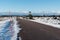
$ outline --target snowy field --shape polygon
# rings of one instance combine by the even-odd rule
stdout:
[[[18,23],[17,25],[16,17],[9,18],[8,16],[8,18],[6,17],[4,18],[0,18],[1,22],[0,20],[0,40],[17,40],[17,33],[19,32],[20,28],[18,28]],[[21,38],[19,39],[21,40]]]
[[[59,17],[56,17],[59,19],[54,19],[53,17],[38,17],[40,18],[36,17],[33,17],[34,20],[29,20],[32,21],[44,24],[52,26],[58,28],[60,28],[60,20],[57,20],[60,19]]]

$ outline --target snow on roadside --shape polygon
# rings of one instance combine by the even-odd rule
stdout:
[[[3,19],[3,21],[0,21],[0,40],[17,40],[17,34],[18,34],[19,30],[22,30],[18,27],[18,25],[17,25],[16,17],[12,17],[12,18],[5,18],[5,20]],[[10,27],[5,25],[10,25],[11,24],[11,26]],[[9,22],[12,20],[12,23]],[[5,32],[5,33],[2,33],[2,32]],[[7,31],[6,33],[5,31]],[[8,27],[8,28],[5,28]],[[8,38],[6,39],[6,38]],[[20,39],[21,40],[21,38]],[[8,31],[9,30],[9,31]],[[3,35],[3,36],[2,35]],[[8,36],[8,37],[7,37]],[[11,37],[11,38],[10,37]],[[4,39],[3,39],[4,38]]]
[[[16,17],[14,17],[13,19],[12,17],[14,24],[14,26],[13,27],[15,31],[14,35],[11,40],[17,40],[17,35],[19,32],[19,30],[22,30],[18,27]],[[19,39],[21,40],[21,38]]]
[[[58,28],[60,28],[60,23],[59,25],[60,21],[56,19],[56,20],[51,17],[41,17],[39,18],[33,18],[36,20],[29,20],[32,21],[44,24],[52,26]]]

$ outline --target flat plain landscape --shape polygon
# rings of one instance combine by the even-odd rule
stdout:
[[[58,28],[56,28],[52,26],[46,25],[41,23],[33,22],[28,20],[20,19],[18,17],[17,21],[18,19],[18,24],[20,25],[20,29],[21,27],[22,29],[19,34],[20,35],[22,40],[60,40],[60,29]]]

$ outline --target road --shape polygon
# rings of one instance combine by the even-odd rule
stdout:
[[[52,27],[52,26],[47,25],[43,24],[30,21],[22,19],[17,18],[19,19],[17,19],[19,26],[20,24],[20,28],[22,28],[22,29],[19,34],[20,37],[21,35],[22,40],[60,40],[60,29]]]

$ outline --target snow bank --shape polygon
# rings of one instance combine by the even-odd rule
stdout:
[[[17,33],[18,33],[20,29],[19,29],[17,24],[16,17],[12,17],[14,18],[7,19],[3,21],[0,21],[0,40],[17,40]],[[21,40],[21,38],[19,39]]]
[[[12,18],[14,23],[14,26],[13,27],[15,32],[14,35],[11,40],[17,40],[17,35],[19,32],[19,30],[22,30],[18,27],[17,23],[16,18]]]
[[[32,21],[40,23],[47,25],[54,26],[52,27],[60,28],[60,23],[59,25],[60,21],[56,19],[54,19],[51,17],[42,17],[38,18],[33,18],[36,20],[29,20]]]

